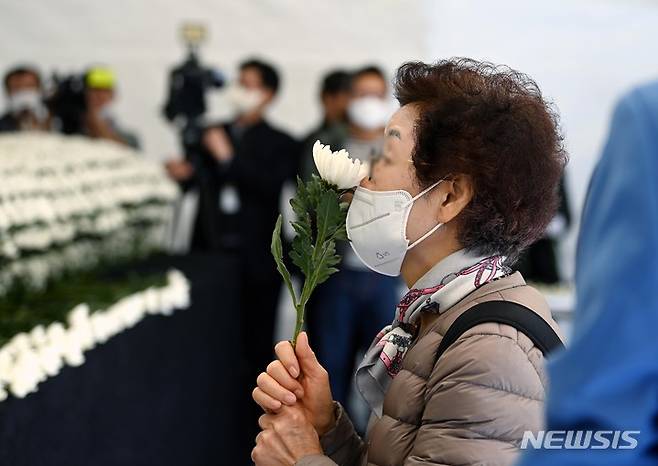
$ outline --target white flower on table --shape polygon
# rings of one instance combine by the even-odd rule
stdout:
[[[46,344],[37,350],[42,368],[47,375],[51,377],[58,374],[63,365],[63,361],[61,356],[61,352],[54,344]]]
[[[369,168],[367,163],[363,163],[359,160],[352,159],[347,151],[343,150],[332,152],[330,146],[324,145],[319,141],[316,141],[313,147],[313,155],[314,161],[321,178],[336,186],[340,189],[349,189],[356,186],[367,176]]]
[[[63,357],[67,364],[74,367],[82,365],[85,360],[83,353],[83,338],[80,333],[70,329],[66,334],[63,349]]]
[[[137,324],[143,317],[146,311],[146,304],[143,292],[139,292],[123,298],[113,306],[112,313],[115,313],[122,322],[122,328],[130,328]]]
[[[150,287],[141,293],[144,301],[143,304],[146,312],[150,314],[155,314],[160,313],[162,308],[160,294],[155,287]]]
[[[11,350],[9,347],[5,346],[0,351],[0,380],[5,380],[6,375],[9,373],[13,364],[13,358]]]
[[[32,329],[29,334],[32,346],[36,348],[40,348],[46,344],[48,340],[45,328],[41,325],[38,325]]]
[[[90,311],[89,307],[86,303],[82,303],[73,308],[69,314],[68,321],[70,326],[83,325],[89,321],[89,315]]]
[[[97,343],[105,343],[112,335],[112,330],[110,322],[110,319],[107,315],[106,311],[101,310],[94,313],[90,318],[92,330],[95,339]]]
[[[17,397],[23,397],[37,390],[38,384],[50,377],[57,375],[64,365],[79,366],[85,362],[84,352],[137,323],[149,314],[157,313],[170,314],[175,308],[189,306],[190,284],[184,275],[175,269],[167,273],[167,284],[163,287],[152,287],[125,297],[108,308],[91,313],[88,304],[80,304],[71,310],[67,319],[67,324],[55,322],[45,327],[39,324],[29,332],[23,332],[16,335],[5,345],[0,348],[0,402],[7,398],[7,390]]]
[[[9,343],[9,348],[14,348],[18,350],[22,350],[30,347],[30,338],[29,334],[25,332],[21,332],[13,336]]]
[[[89,350],[95,346],[95,340],[90,318],[89,315],[90,310],[88,305],[83,303],[77,306],[70,312],[68,317],[69,327],[69,333],[75,332],[83,350]]]
[[[44,380],[46,376],[42,369],[37,353],[31,350],[27,350],[21,352],[17,357],[12,369],[9,374],[9,387],[11,391],[15,396],[20,398],[24,397],[31,392],[36,391],[37,384]]]
[[[54,347],[59,349],[64,347],[64,343],[66,339],[66,330],[63,324],[59,322],[54,322],[47,327],[46,332],[48,343]]]

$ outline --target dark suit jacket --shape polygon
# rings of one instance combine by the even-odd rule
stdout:
[[[239,251],[250,270],[262,270],[264,274],[277,274],[270,250],[272,233],[279,211],[279,204],[282,184],[293,176],[295,167],[295,159],[299,151],[298,144],[292,137],[262,121],[256,125],[240,130],[233,124],[222,125],[233,143],[235,154],[232,160],[225,164],[220,164],[207,152],[202,158],[202,196],[199,214],[207,217],[204,222],[197,222],[197,228],[203,228],[210,249],[230,249]],[[239,194],[240,208],[236,214],[227,214],[219,210],[219,196],[222,188],[231,184]]]
[[[0,117],[0,132],[11,132],[19,130],[19,126],[18,122],[14,116],[10,113],[6,113]]]

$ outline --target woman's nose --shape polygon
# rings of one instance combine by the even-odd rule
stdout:
[[[370,176],[367,176],[361,180],[360,185],[362,187],[367,189],[371,189],[375,186],[374,185]]]

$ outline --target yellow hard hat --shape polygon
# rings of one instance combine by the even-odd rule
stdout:
[[[85,83],[88,88],[95,89],[105,89],[110,90],[114,89],[116,82],[116,78],[114,72],[110,69],[106,67],[93,67],[86,73]]]

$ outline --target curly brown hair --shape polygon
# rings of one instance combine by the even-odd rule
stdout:
[[[404,63],[398,70],[395,81],[395,94],[401,105],[416,104],[420,115],[416,123],[413,159],[417,179],[422,188],[450,175],[464,174],[472,178],[474,197],[458,216],[459,240],[464,247],[482,254],[504,254],[512,263],[523,249],[541,237],[556,211],[559,200],[558,188],[567,158],[559,128],[557,111],[542,96],[537,84],[526,75],[509,68],[464,58],[455,58],[430,64],[419,62]]]

